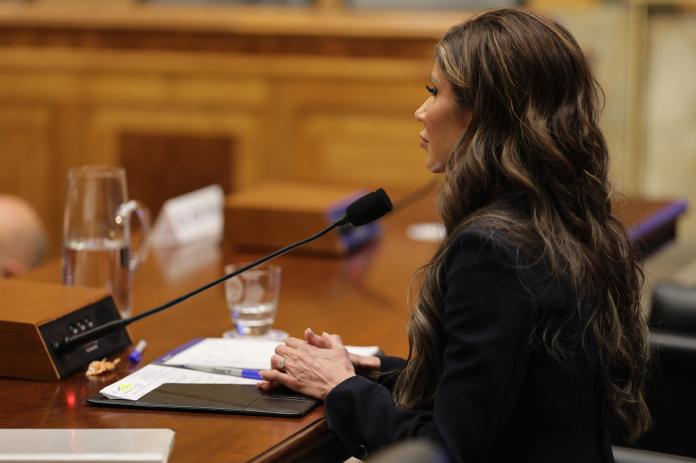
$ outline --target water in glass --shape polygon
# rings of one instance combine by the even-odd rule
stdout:
[[[107,288],[112,294],[115,303],[122,316],[130,316],[132,307],[132,273],[145,259],[150,226],[149,212],[139,201],[128,200],[124,168],[108,166],[83,166],[70,169],[68,176],[68,190],[64,215],[63,244],[63,284]],[[140,223],[140,245],[134,250],[131,238],[131,217],[136,217]]]
[[[268,333],[271,329],[275,319],[280,285],[280,267],[275,265],[250,270],[225,282],[225,288],[226,298],[231,318],[236,328],[236,335],[246,335],[259,336]],[[230,273],[236,269],[235,265],[225,266],[225,272]]]
[[[129,267],[130,259],[130,250],[129,243],[123,239],[119,241],[103,239],[86,239],[84,240],[70,240],[65,242],[63,248],[63,280],[65,284],[70,285],[97,287],[105,287],[111,292],[117,307],[123,316],[129,316],[132,305],[131,297],[132,275]]]

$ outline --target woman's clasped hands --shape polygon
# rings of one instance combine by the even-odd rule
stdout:
[[[271,370],[264,370],[260,372],[265,380],[258,384],[259,389],[269,391],[281,384],[295,391],[311,397],[323,400],[334,387],[349,378],[356,375],[355,368],[379,368],[380,358],[350,354],[343,345],[340,336],[324,333],[320,337],[307,327],[304,334],[305,340],[290,338],[276,347],[275,354],[271,359]]]

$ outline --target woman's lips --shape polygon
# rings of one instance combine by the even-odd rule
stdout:
[[[421,141],[420,144],[421,148],[426,148],[426,147],[429,142],[426,138],[421,135],[420,137]]]

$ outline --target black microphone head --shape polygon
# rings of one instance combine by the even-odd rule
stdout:
[[[369,193],[358,199],[348,206],[345,216],[346,221],[356,227],[369,223],[381,217],[392,210],[393,206],[386,192],[381,188],[373,192]]]

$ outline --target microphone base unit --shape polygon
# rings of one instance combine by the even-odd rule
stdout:
[[[53,346],[65,339],[121,318],[111,295],[104,289],[80,287],[71,287],[55,284],[16,280],[0,280],[0,376],[47,381],[64,379],[78,371],[86,369],[89,362],[114,354],[132,344],[128,331],[124,326],[88,342],[66,349],[58,350]]]

